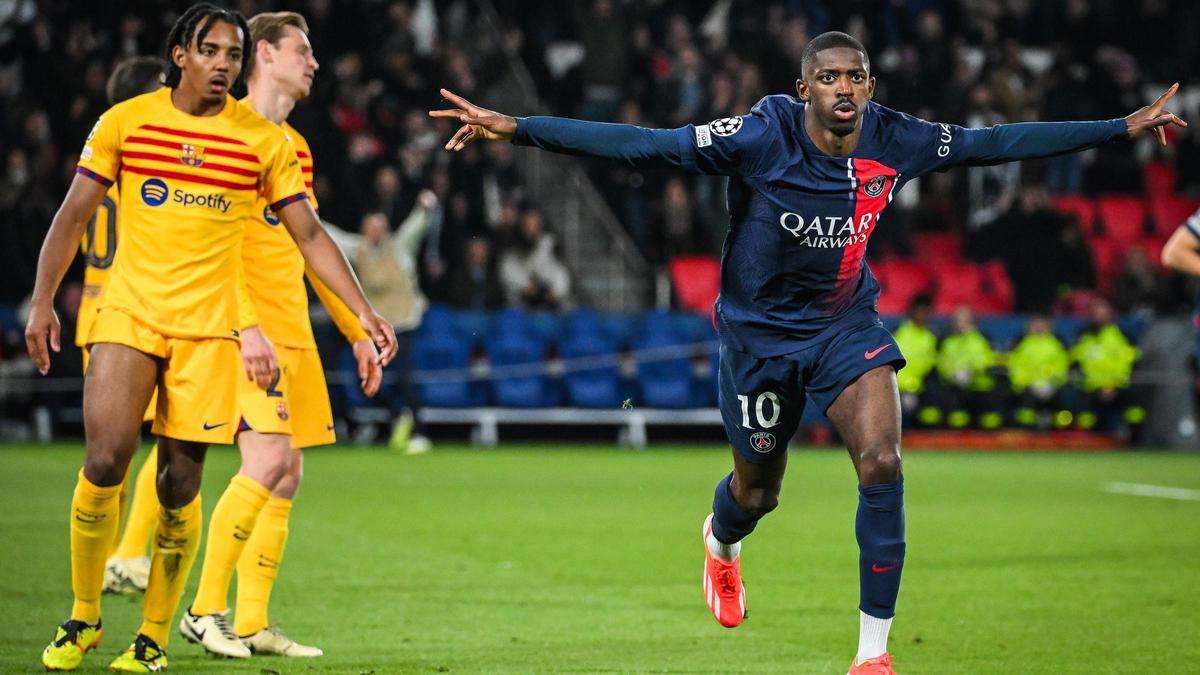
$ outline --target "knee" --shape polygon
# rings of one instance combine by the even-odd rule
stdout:
[[[779,505],[779,488],[753,488],[742,491],[737,497],[738,504],[751,516],[757,520],[774,510]]]
[[[875,484],[890,483],[899,480],[902,474],[902,464],[899,443],[883,443],[869,446],[860,452],[859,467],[859,476],[861,484]]]
[[[86,478],[93,484],[99,486],[114,486],[123,483],[129,461],[128,457],[123,457],[121,453],[109,450],[94,450],[89,448],[85,461],[83,471]]]

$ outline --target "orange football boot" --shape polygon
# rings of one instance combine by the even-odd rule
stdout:
[[[746,615],[745,589],[740,577],[740,556],[732,562],[727,562],[713,555],[707,546],[707,539],[712,530],[713,515],[709,514],[704,523],[702,541],[704,545],[705,561],[704,590],[706,601],[714,617],[721,625],[730,628],[740,625]]]

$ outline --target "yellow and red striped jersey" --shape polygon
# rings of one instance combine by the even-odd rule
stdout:
[[[166,336],[187,338],[228,337],[239,328],[237,289],[244,224],[258,207],[260,194],[274,209],[308,197],[296,153],[282,129],[230,97],[217,116],[195,116],[175,108],[169,87],[118,103],[103,114],[89,136],[82,151],[78,172],[107,185],[118,184],[122,198],[117,209],[122,238],[100,306],[126,312]]]
[[[261,198],[251,217],[247,220],[242,255],[249,295],[261,327],[274,344],[296,348],[316,348],[308,312],[308,297],[304,282],[307,270],[304,259],[290,234],[271,210],[266,198]],[[355,314],[313,274],[308,273],[309,281],[336,324],[350,342],[368,338]],[[306,139],[285,121],[282,126],[296,150],[310,200],[315,210],[319,206],[312,190],[313,164],[311,149]],[[249,107],[249,102],[243,99],[242,104]]]

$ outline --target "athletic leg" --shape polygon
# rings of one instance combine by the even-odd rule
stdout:
[[[887,650],[887,637],[895,610],[905,552],[902,468],[901,464],[899,399],[894,367],[889,364],[866,372],[842,391],[827,410],[827,414],[846,444],[859,478],[859,505],[856,520],[856,536],[860,549],[860,639],[856,663],[883,656]]]
[[[71,505],[70,538],[73,602],[70,619],[59,627],[53,640],[43,652],[43,664],[48,668],[70,670],[78,667],[84,654],[98,643],[100,636],[100,602],[105,564],[119,525],[119,493],[131,459],[138,445],[142,413],[147,405],[154,387],[159,365],[154,357],[123,345],[104,343],[92,347],[91,362],[84,390],[86,457],[78,478]]]

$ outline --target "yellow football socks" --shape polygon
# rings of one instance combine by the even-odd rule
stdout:
[[[102,488],[90,482],[81,469],[71,504],[70,538],[72,581],[74,600],[71,618],[93,625],[100,619],[100,600],[106,563],[119,523],[119,502],[120,484]]]
[[[145,555],[158,518],[158,501],[156,489],[157,457],[157,444],[155,444],[137,474],[128,515],[120,540],[114,553],[115,558],[126,560],[140,557]]]
[[[143,607],[143,622],[139,631],[156,642],[159,646],[165,648],[169,639],[171,621],[177,608],[198,550],[202,532],[201,498],[198,494],[192,502],[180,508],[172,509],[160,506],[149,576]]]
[[[196,615],[222,612],[226,610],[228,588],[237,562],[251,536],[260,513],[270,497],[270,490],[247,476],[236,474],[216,505],[211,516],[204,560],[197,594],[192,606],[192,613]]]
[[[238,580],[234,629],[239,636],[248,636],[266,628],[269,624],[268,617],[268,604],[288,536],[288,522],[293,500],[271,496],[260,513],[252,535],[237,563]]]

